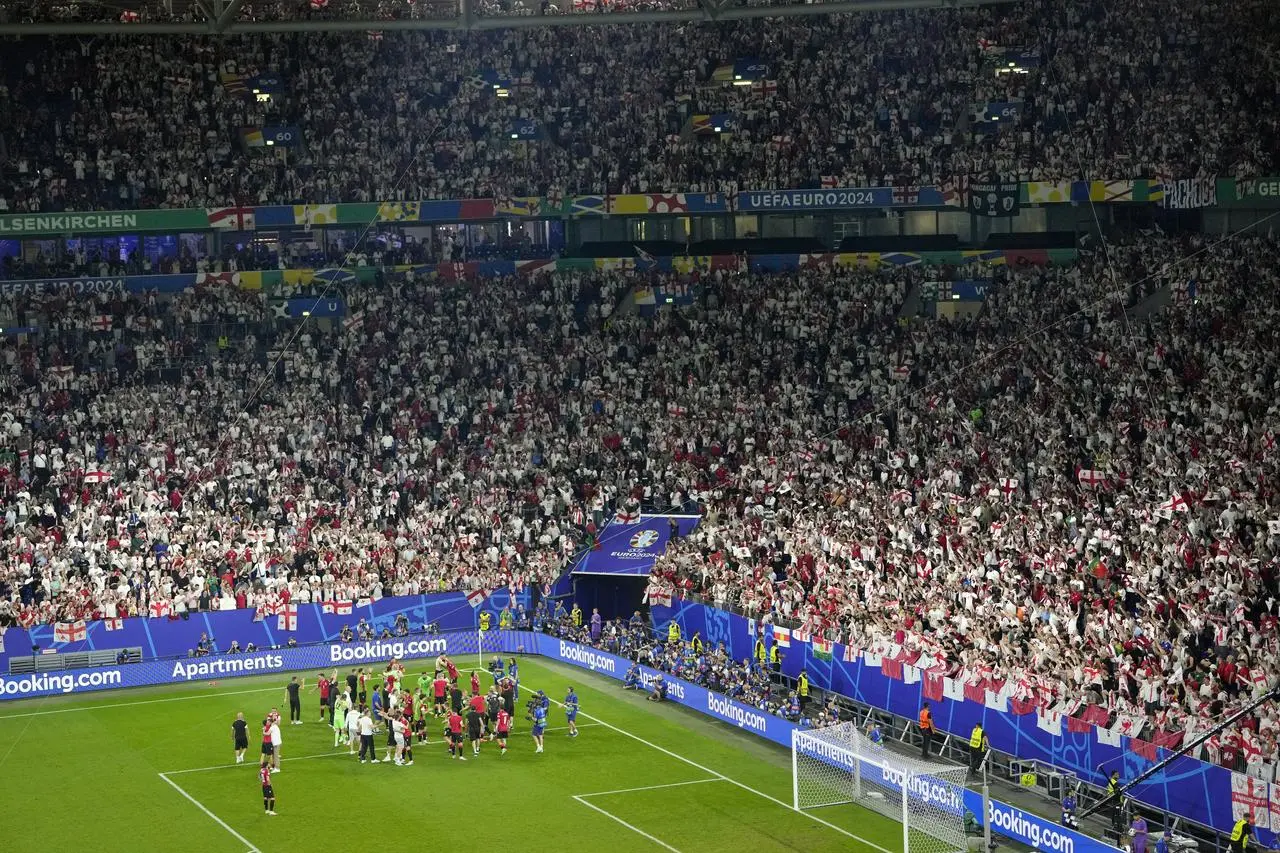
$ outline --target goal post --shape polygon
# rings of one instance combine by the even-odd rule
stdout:
[[[792,731],[793,808],[799,811],[835,807],[860,806],[902,823],[902,853],[961,853],[966,850],[964,792],[965,768],[929,762],[896,753],[862,735],[853,723],[844,723],[830,728]]]

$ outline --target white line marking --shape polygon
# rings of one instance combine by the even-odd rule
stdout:
[[[164,773],[158,773],[160,777],[205,814],[246,846],[249,853],[261,853],[260,849],[251,843],[242,835],[188,793]]]
[[[251,690],[235,691],[210,694],[196,694],[184,696],[99,705],[95,705],[6,715],[0,715],[0,720],[40,716],[74,712],[90,711],[131,706],[192,700],[267,692],[278,692],[283,690],[283,685],[277,687],[261,688]]]
[[[573,796],[574,800],[616,822],[626,828],[642,836],[672,853],[681,853],[678,849],[666,843],[600,807],[584,799],[580,796]]]
[[[796,813],[883,853],[899,853],[890,850],[803,810],[796,812],[790,804],[738,781],[618,727],[591,715],[579,712],[580,716],[594,721],[607,728],[652,748],[717,778],[783,807],[789,811]],[[645,835],[668,849],[673,849],[658,840]],[[563,703],[551,700],[553,704],[563,707]],[[592,805],[583,801],[585,805]]]
[[[234,763],[196,768],[166,771],[159,775],[176,775],[217,770],[238,767],[244,767],[256,769],[260,766],[258,760],[247,760],[241,764]],[[313,759],[342,756],[350,756],[351,754],[345,751],[336,751],[332,752],[285,758],[280,758],[281,762],[309,760]],[[252,755],[246,757],[251,759]]]
[[[722,778],[716,777],[676,783],[671,783],[622,789],[579,794],[574,798],[584,798],[638,792],[686,786],[699,784],[726,781]]]

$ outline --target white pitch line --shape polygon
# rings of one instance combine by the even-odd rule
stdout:
[[[76,712],[90,711],[150,704],[174,702],[267,692],[278,692],[283,690],[283,686],[208,694],[195,694],[184,696],[108,704],[104,705],[94,705],[6,715],[0,715],[0,720],[22,718]]]
[[[161,778],[201,811],[246,846],[248,853],[263,853],[247,839],[192,796],[164,773],[158,773]]]
[[[621,794],[679,787],[716,782],[724,782],[723,778],[715,777],[676,783],[671,783],[588,793],[574,795],[575,798],[582,798]]]
[[[580,716],[593,720],[602,726],[641,743],[717,778],[772,802],[811,820],[883,853],[896,853],[849,831],[803,810],[796,812],[791,804],[758,790],[638,736],[589,714],[579,712]],[[672,849],[664,843],[645,835],[663,846]],[[551,700],[553,704],[563,707],[563,703]],[[595,807],[583,801],[588,806]]]
[[[258,761],[248,761],[240,763],[233,763],[196,768],[174,770],[162,772],[161,776],[178,775],[239,767],[251,768],[256,770],[260,765]],[[298,761],[341,756],[348,756],[352,754],[344,751],[336,751],[325,753],[284,758],[280,758],[281,762]]]
[[[626,828],[640,835],[672,853],[681,853],[678,849],[598,806],[585,800],[580,796],[573,796],[574,800],[616,822]]]

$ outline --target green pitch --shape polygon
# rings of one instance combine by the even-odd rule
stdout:
[[[203,853],[326,851],[356,842],[426,850],[511,850],[608,853],[665,850],[682,853],[852,850],[900,853],[901,825],[854,806],[801,814],[791,810],[790,752],[675,705],[658,705],[608,679],[532,657],[521,661],[521,699],[508,755],[486,742],[478,759],[450,761],[435,724],[428,744],[415,746],[415,766],[363,765],[333,744],[332,730],[318,722],[318,694],[304,692],[303,726],[282,725],[284,770],[274,777],[278,817],[264,816],[257,770],[260,719],[274,705],[288,717],[283,675],[0,704],[0,821],[7,853],[69,849]],[[570,683],[578,688],[580,737],[568,738],[562,711],[553,705],[544,755],[535,755],[522,708],[528,691],[541,688],[557,701]],[[239,710],[250,723],[250,748],[244,765],[235,766],[229,725]],[[410,661],[408,685],[416,685],[417,670]],[[380,759],[385,751],[385,736],[377,735]],[[310,688],[316,673],[302,673]]]

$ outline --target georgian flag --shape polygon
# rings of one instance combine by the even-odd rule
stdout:
[[[368,597],[361,597],[355,602],[355,606],[360,607],[364,607],[372,605],[372,599]]]
[[[353,605],[351,601],[324,601],[322,604],[322,613],[328,614],[345,615],[349,615],[352,613]]]
[[[54,633],[54,639],[56,643],[68,643],[85,641],[87,633],[85,620],[78,620],[74,622],[60,622],[55,624]]]
[[[151,618],[161,618],[169,616],[171,612],[171,604],[167,601],[156,601],[151,604],[149,609]]]
[[[277,624],[278,630],[291,631],[297,631],[297,617],[298,613],[297,609],[293,604],[289,603],[284,605],[280,610],[277,617]]]
[[[615,519],[619,524],[628,525],[640,523],[640,515],[638,511],[630,511],[624,508],[620,508],[616,514]]]
[[[807,624],[803,624],[791,632],[792,638],[798,642],[809,643],[812,637],[812,633]]]
[[[473,609],[478,609],[490,593],[486,590],[482,588],[467,593],[466,597],[468,602]]]
[[[113,618],[106,618],[101,621],[106,631],[114,631],[122,629],[123,625],[123,619],[118,617]]]
[[[644,599],[651,607],[656,606],[661,606],[670,607],[672,602],[673,594],[671,587],[664,584],[651,582],[646,589],[644,595]]]

